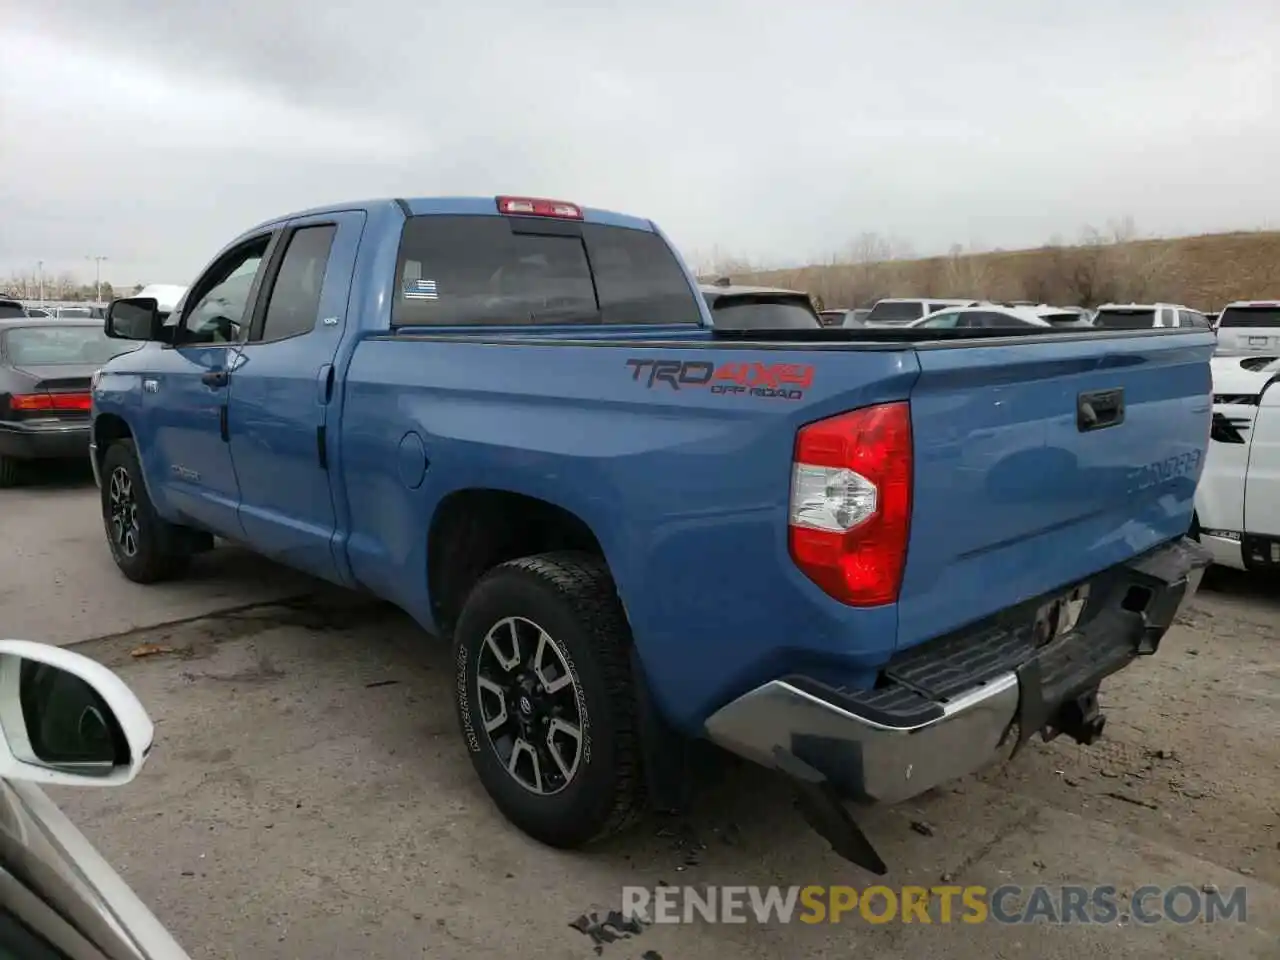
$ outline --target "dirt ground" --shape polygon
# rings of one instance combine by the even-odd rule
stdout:
[[[698,804],[687,823],[646,822],[629,834],[580,854],[547,850],[508,827],[479,789],[456,729],[447,652],[395,610],[294,578],[230,549],[206,556],[192,581],[151,592],[116,579],[95,518],[92,487],[57,484],[0,494],[0,584],[23,584],[0,595],[0,618],[22,623],[25,637],[68,643],[116,668],[144,701],[157,725],[157,751],[135,784],[112,791],[59,789],[55,798],[196,958],[594,957],[597,945],[570,924],[583,915],[618,907],[626,884],[871,884],[873,878],[835,857],[793,812],[785,785],[759,769],[723,762],[705,769]],[[1103,742],[1088,748],[1060,742],[1034,745],[1008,765],[898,807],[866,811],[861,820],[891,868],[887,884],[1113,884],[1128,893],[1145,884],[1248,888],[1246,922],[1053,926],[872,925],[856,918],[837,925],[658,925],[598,949],[615,960],[695,960],[727,957],[1042,958],[1280,957],[1280,588],[1249,578],[1213,570],[1192,609],[1158,651],[1103,686],[1109,721]],[[144,643],[163,648],[149,656],[133,656]]]

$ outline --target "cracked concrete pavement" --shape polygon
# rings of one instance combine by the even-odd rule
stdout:
[[[72,644],[120,671],[157,722],[157,750],[139,780],[124,789],[50,791],[196,958],[593,957],[593,943],[569,925],[581,914],[617,908],[623,884],[871,884],[872,878],[834,857],[792,812],[785,786],[761,771],[722,759],[703,770],[699,806],[679,830],[652,819],[621,838],[579,854],[547,850],[507,826],[478,787],[455,726],[447,653],[396,610],[327,587],[303,602],[242,606],[308,593],[316,584],[229,549],[201,558],[193,580],[156,589],[130,586],[116,574],[105,551],[92,488],[68,482],[0,493],[0,530],[8,547],[0,568],[0,610],[6,635]],[[1156,658],[1142,661],[1102,688],[1110,720],[1103,743],[1035,745],[1008,765],[897,807],[869,811],[863,822],[892,868],[887,884],[1112,884],[1129,893],[1142,884],[1248,886],[1247,923],[1009,927],[844,923],[838,926],[655,926],[600,951],[619,960],[743,957],[1038,958],[1276,957],[1280,945],[1280,590],[1216,570],[1184,623],[1173,630]],[[132,656],[144,642],[162,648],[152,656]]]

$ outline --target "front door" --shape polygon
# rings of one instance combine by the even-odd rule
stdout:
[[[177,322],[172,346],[163,349],[142,383],[143,421],[139,447],[146,473],[177,517],[220,535],[238,540],[243,534],[238,517],[239,487],[226,440],[226,408],[231,371],[247,328],[248,308],[255,298],[272,235],[264,234],[236,247],[218,259],[192,287]]]
[[[248,337],[231,379],[228,422],[230,451],[241,492],[239,515],[247,539],[258,550],[290,566],[342,583],[334,551],[335,509],[329,478],[337,420],[331,414],[335,385],[334,358],[345,329],[351,280],[366,215],[360,211],[295,220],[286,227],[270,263]]]

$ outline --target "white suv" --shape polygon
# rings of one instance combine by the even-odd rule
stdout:
[[[1211,329],[1210,321],[1203,313],[1182,305],[1169,303],[1129,304],[1108,303],[1098,307],[1093,319],[1093,326],[1108,329],[1188,328]]]
[[[1223,354],[1280,354],[1280,301],[1240,301],[1229,304],[1221,311],[1216,328],[1218,332],[1218,351]]]

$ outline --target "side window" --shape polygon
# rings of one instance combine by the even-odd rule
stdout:
[[[957,323],[963,315],[955,311],[941,313],[931,316],[926,320],[921,323],[921,327],[931,329],[951,329],[965,324]]]
[[[194,296],[187,298],[190,307],[184,311],[182,323],[184,329],[179,341],[182,345],[205,345],[237,342],[241,339],[250,292],[261,266],[270,240],[268,235],[247,244],[213,267],[192,289]]]
[[[1175,325],[1174,312],[1171,308],[1162,308],[1160,312],[1160,325],[1166,327],[1171,327]]]
[[[290,237],[268,298],[260,340],[267,341],[279,340],[310,332],[317,321],[322,288],[336,227],[330,224],[297,229]]]
[[[1203,329],[1211,327],[1207,317],[1194,311],[1181,311],[1181,325]]]

